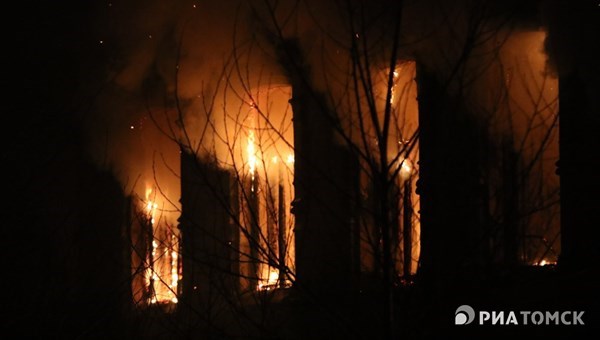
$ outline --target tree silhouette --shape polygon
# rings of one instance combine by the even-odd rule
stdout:
[[[148,105],[148,116],[180,152],[181,197],[165,197],[166,209],[180,212],[182,276],[177,295],[177,313],[186,320],[185,331],[212,337],[248,333],[264,336],[285,332],[282,311],[298,301],[304,310],[317,312],[303,320],[331,326],[322,332],[378,335],[395,339],[407,324],[398,320],[405,315],[399,302],[416,286],[424,292],[422,311],[434,305],[436,298],[447,297],[457,287],[466,290],[497,273],[496,269],[557,260],[557,182],[552,178],[557,126],[555,81],[545,71],[541,53],[542,32],[520,35],[520,31],[535,31],[523,26],[519,11],[524,8],[463,0],[449,5],[434,0],[420,5],[406,2],[378,2],[373,4],[349,1],[321,6],[310,2],[267,2],[240,5],[231,21],[232,37],[219,67],[203,75],[192,97],[187,80],[198,72],[189,57],[189,45],[195,43],[192,19],[178,33],[167,79],[148,80],[147,94],[164,94],[164,103]],[[163,236],[146,238],[145,259],[153,250],[147,243]],[[363,333],[358,332],[359,323],[371,326]]]

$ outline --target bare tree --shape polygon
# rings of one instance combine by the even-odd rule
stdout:
[[[201,84],[196,100],[181,95],[178,87],[186,68],[178,62],[184,49],[184,28],[173,71],[174,83],[162,131],[181,151],[181,239],[163,246],[170,251],[181,244],[182,272],[173,264],[182,286],[168,293],[177,297],[181,314],[191,320],[186,327],[224,335],[223,325],[237,324],[237,331],[273,335],[273,302],[282,297],[297,294],[323,313],[334,326],[330,332],[353,331],[352,323],[362,315],[355,310],[344,313],[341,306],[366,291],[377,299],[381,324],[375,327],[384,339],[398,336],[398,294],[417,271],[423,284],[442,286],[459,275],[477,276],[497,254],[489,242],[499,242],[506,262],[515,262],[527,219],[538,211],[551,211],[554,188],[544,188],[546,163],[541,161],[552,140],[557,115],[551,111],[556,100],[543,95],[546,83],[526,84],[514,92],[510,87],[531,77],[523,69],[507,72],[498,55],[513,32],[511,16],[490,2],[466,2],[461,6],[432,2],[425,13],[419,5],[403,2],[368,4],[351,1],[320,7],[309,2],[283,3],[266,1],[241,7],[235,19],[231,50],[214,79]],[[145,248],[146,268],[156,262],[154,254],[161,244]],[[478,89],[499,88],[495,96],[477,101]],[[433,19],[430,28],[412,18],[428,12]],[[523,121],[505,126],[504,121],[524,113]],[[257,35],[240,34],[249,27],[257,28]],[[152,232],[150,239],[167,239]],[[148,287],[156,286],[151,274]],[[502,159],[502,169],[492,167]],[[308,21],[315,29],[305,29]],[[528,107],[518,107],[529,99]],[[144,228],[153,230],[147,220]]]

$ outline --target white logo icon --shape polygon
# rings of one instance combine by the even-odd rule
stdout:
[[[455,325],[464,325],[469,324],[474,320],[475,316],[475,312],[473,308],[468,305],[461,305],[456,309],[455,314]]]

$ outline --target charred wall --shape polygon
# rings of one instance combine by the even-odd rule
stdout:
[[[295,156],[295,174],[294,178],[295,196],[292,211],[295,216],[297,283],[300,287],[316,293],[345,293],[355,287],[358,268],[356,219],[354,215],[358,185],[358,163],[354,156],[348,149],[337,142],[335,136],[336,118],[328,110],[325,101],[309,82],[311,72],[305,63],[296,41],[291,40],[281,47],[282,64],[288,75],[292,88],[292,97],[290,101],[293,112]]]
[[[236,204],[237,200],[235,179],[230,172],[219,168],[212,162],[200,159],[185,149],[181,151],[181,171],[182,193],[181,197],[182,213],[179,220],[182,240],[183,275],[181,305],[189,314],[201,319],[211,318],[221,313],[227,304],[227,300],[238,291],[240,278],[239,273],[240,258],[239,253],[239,227],[235,224],[237,213]]]
[[[545,24],[548,28],[548,38],[545,46],[550,58],[550,64],[558,74],[560,85],[560,137],[560,159],[556,171],[560,175],[561,197],[562,252],[560,261],[565,268],[578,269],[593,269],[600,259],[600,252],[597,244],[600,237],[598,226],[600,221],[596,212],[599,202],[600,182],[597,177],[600,170],[600,159],[595,156],[600,148],[600,138],[598,132],[600,128],[600,101],[597,94],[600,89],[598,80],[600,76],[599,57],[599,30],[600,12],[596,1],[569,2],[565,1],[547,1],[542,8]]]
[[[482,266],[483,252],[481,239],[483,232],[480,216],[483,208],[482,189],[479,180],[479,171],[480,163],[478,146],[477,123],[471,119],[461,98],[449,96],[435,73],[423,67],[418,67],[417,72],[419,107],[420,146],[420,178],[417,185],[417,191],[421,198],[421,239],[423,251],[421,257],[421,277],[428,281],[444,278],[451,278],[476,275]]]

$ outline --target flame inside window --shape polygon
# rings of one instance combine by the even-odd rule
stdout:
[[[243,149],[241,163],[245,165],[237,169],[241,179],[240,212],[241,229],[240,236],[240,270],[244,278],[239,283],[247,289],[266,290],[289,287],[291,283],[287,276],[287,272],[293,272],[295,261],[294,235],[293,231],[294,221],[291,211],[291,203],[294,197],[293,178],[294,161],[292,115],[289,105],[290,91],[288,87],[271,87],[267,89],[261,88],[256,91],[254,100],[250,100],[249,110],[244,122],[245,135],[239,146]]]
[[[180,271],[179,238],[178,230],[169,223],[168,213],[164,210],[164,204],[158,201],[152,190],[148,188],[145,199],[140,204],[142,208],[138,209],[137,220],[132,227],[133,296],[136,303],[140,305],[174,303],[178,303],[178,288],[181,278]]]

